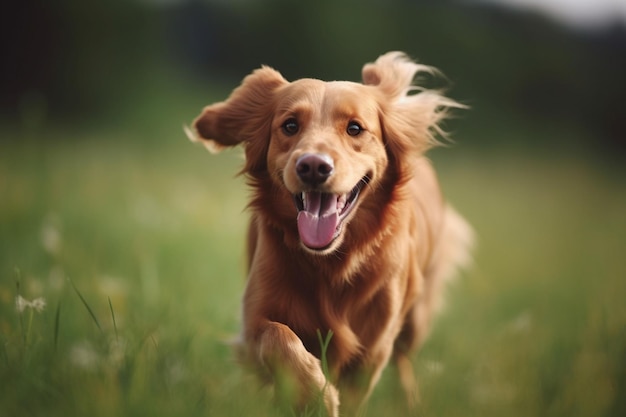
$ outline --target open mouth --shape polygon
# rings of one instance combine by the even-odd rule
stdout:
[[[340,233],[344,220],[353,209],[361,191],[369,182],[369,176],[364,176],[353,188],[350,192],[341,195],[316,191],[307,191],[296,194],[293,197],[298,212],[297,221],[300,238],[304,245],[311,249],[322,250],[328,247]]]

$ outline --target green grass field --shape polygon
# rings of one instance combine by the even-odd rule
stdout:
[[[273,416],[268,394],[235,364],[227,342],[239,332],[240,300],[244,285],[245,186],[243,179],[233,177],[241,162],[238,151],[212,156],[186,141],[176,122],[170,131],[149,133],[160,137],[154,142],[144,133],[83,129],[60,129],[32,134],[8,130],[2,132],[15,138],[0,145],[0,416]],[[626,189],[624,172],[579,155],[505,150],[483,153],[460,146],[435,151],[434,156],[447,196],[475,227],[479,237],[474,267],[450,288],[447,307],[422,351],[414,359],[420,381],[422,402],[414,416],[626,416]],[[369,404],[368,416],[408,416],[392,367],[387,369]]]

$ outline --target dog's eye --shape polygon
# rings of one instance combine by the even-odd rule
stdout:
[[[349,122],[346,132],[351,136],[356,136],[360,134],[361,133],[363,129],[359,123],[353,121]]]
[[[287,135],[289,136],[293,135],[297,133],[299,129],[299,126],[295,118],[290,118],[283,123],[282,128],[283,132]]]

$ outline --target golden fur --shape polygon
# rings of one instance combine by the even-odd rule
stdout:
[[[363,83],[329,82],[307,78],[288,83],[277,71],[265,66],[251,73],[226,101],[207,106],[194,122],[190,137],[203,142],[212,151],[243,143],[246,159],[243,170],[252,188],[250,207],[252,216],[248,237],[249,275],[243,302],[242,350],[247,361],[270,376],[278,386],[276,393],[291,392],[294,405],[302,407],[318,399],[321,392],[329,415],[338,417],[340,400],[342,413],[354,413],[368,396],[389,360],[394,359],[410,403],[418,393],[409,356],[423,342],[440,301],[444,282],[468,260],[473,231],[443,199],[434,172],[423,153],[434,144],[439,122],[446,114],[447,109],[461,106],[437,93],[412,86],[415,74],[433,69],[411,62],[403,53],[390,52],[363,67]],[[320,365],[321,348],[317,332],[333,334],[327,351],[328,377]],[[305,177],[311,165],[323,179]],[[314,162],[303,167],[301,161],[309,157]],[[314,209],[301,206],[319,204],[326,208]]]

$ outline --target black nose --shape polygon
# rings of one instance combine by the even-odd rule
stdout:
[[[332,158],[325,154],[304,154],[296,161],[296,171],[299,178],[306,184],[314,186],[318,185],[326,181],[329,176],[334,172],[334,164]]]

